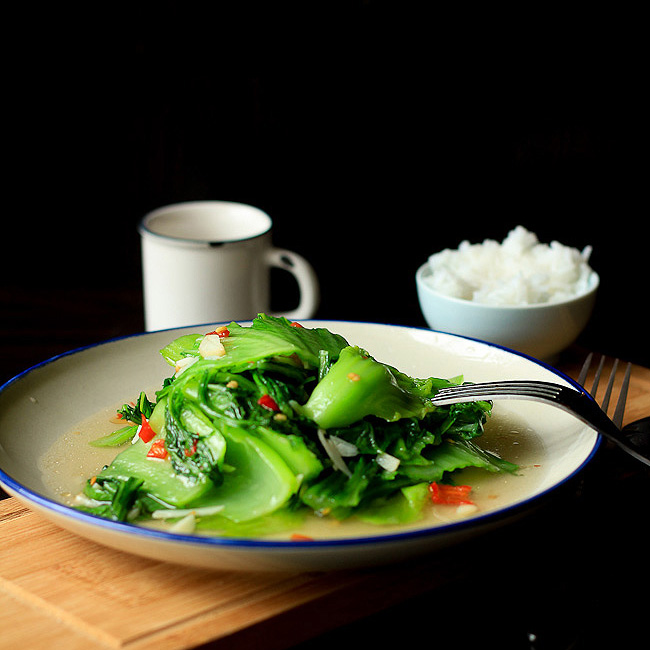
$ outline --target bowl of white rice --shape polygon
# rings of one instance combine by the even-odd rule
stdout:
[[[579,250],[553,241],[549,244],[541,243],[536,235],[522,226],[516,226],[502,242],[488,239],[480,243],[461,242],[457,249],[446,249],[431,256],[416,272],[416,286],[421,309],[427,324],[433,329],[477,339],[510,348],[542,360],[551,360],[575,341],[587,324],[594,307],[599,278],[589,265],[590,247]]]

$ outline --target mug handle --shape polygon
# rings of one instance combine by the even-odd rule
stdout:
[[[281,248],[271,248],[267,254],[267,263],[272,267],[276,267],[287,271],[293,275],[297,281],[300,295],[300,302],[296,308],[286,312],[273,314],[279,317],[284,317],[290,320],[301,319],[309,319],[314,316],[318,307],[320,298],[320,289],[317,276],[311,265],[299,254]]]

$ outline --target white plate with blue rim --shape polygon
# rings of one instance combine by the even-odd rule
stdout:
[[[517,400],[496,402],[480,444],[521,467],[516,474],[494,475],[476,470],[463,470],[462,481],[472,484],[474,508],[433,504],[424,519],[412,525],[391,527],[340,525],[310,529],[300,536],[283,533],[267,537],[225,537],[175,533],[104,519],[77,510],[69,503],[75,480],[80,485],[106,462],[84,458],[73,464],[66,461],[88,446],[77,433],[81,424],[100,418],[144,390],[155,391],[172,372],[158,351],[178,335],[214,330],[214,324],[161,331],[112,340],[60,355],[23,372],[0,388],[0,481],[5,491],[54,524],[102,545],[138,555],[181,564],[221,570],[265,571],[270,570],[323,570],[359,568],[392,563],[431,553],[511,522],[528,513],[581,471],[594,455],[600,443],[600,435],[567,413],[544,404]],[[345,337],[350,344],[362,347],[379,360],[415,377],[462,377],[471,382],[510,379],[539,379],[574,386],[572,380],[541,362],[496,345],[426,329],[370,323],[334,321],[304,321],[305,327],[324,327]]]

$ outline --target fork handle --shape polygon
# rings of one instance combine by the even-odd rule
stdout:
[[[555,401],[555,404],[577,417],[583,422],[616,444],[624,451],[650,467],[650,450],[647,445],[637,444],[627,436],[613,423],[602,409],[587,394],[568,388],[562,388],[562,395],[564,404]]]

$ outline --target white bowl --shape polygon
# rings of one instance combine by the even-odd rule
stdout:
[[[426,262],[416,272],[416,284],[419,302],[424,317],[429,327],[435,330],[473,338],[512,349],[541,360],[549,361],[573,343],[584,329],[592,313],[599,284],[599,276],[593,271],[589,281],[589,288],[583,295],[561,302],[519,306],[499,306],[483,304],[442,294],[431,287],[427,280],[433,273]]]

